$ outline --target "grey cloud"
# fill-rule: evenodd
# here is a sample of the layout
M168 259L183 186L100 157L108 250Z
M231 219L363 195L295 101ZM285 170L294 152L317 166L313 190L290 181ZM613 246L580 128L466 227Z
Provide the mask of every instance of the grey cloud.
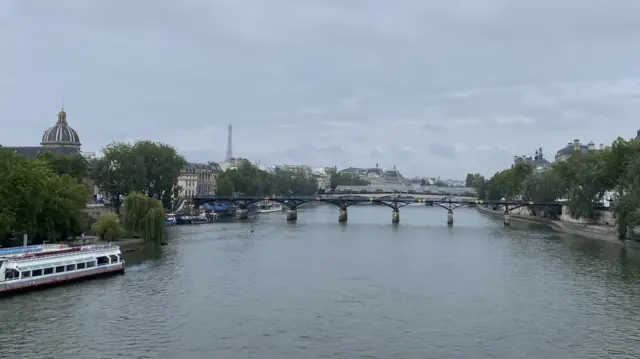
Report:
M448 131L446 127L442 125L438 124L428 123L426 123L422 125L422 129L429 132L439 133Z
M430 144L428 149L431 154L448 159L452 159L456 158L456 151L454 146L445 144L433 143L431 144Z
M145 0L133 1L111 0L5 1L0 9L0 53L12 55L0 57L0 122L11 131L0 132L0 145L36 145L43 131L54 123L58 109L64 101L70 123L80 134L84 150L94 151L112 141L146 138L171 142L192 161L219 160L224 157L227 123L234 124L234 153L264 162L289 162L345 166L396 165L406 175L429 175L460 178L470 171L490 174L509 165L512 157L543 145L548 156L575 137L600 143L635 135L640 117L640 49L636 46L640 25L640 1L620 0L606 3L594 0L496 0L451 2L423 0L405 0L401 5L386 1L266 1Z

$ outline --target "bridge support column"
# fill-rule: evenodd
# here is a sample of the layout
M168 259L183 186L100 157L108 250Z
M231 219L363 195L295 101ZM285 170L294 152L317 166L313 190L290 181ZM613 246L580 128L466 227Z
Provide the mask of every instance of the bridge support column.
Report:
M392 212L392 223L399 223L400 219L400 214L398 209L393 209Z
M508 209L508 207L505 211L504 216L504 220L503 222L505 226L510 226L510 217L511 219L510 213Z
M248 217L248 210L246 209L238 208L236 211L236 219L241 219L239 220L247 219Z
M447 219L447 225L449 226L453 226L454 219L453 215L453 211L452 210L448 210Z
M297 209L288 209L286 213L286 220L290 222L294 222L297 221Z
M347 212L347 208L341 207L339 210L338 222L347 222L348 216Z

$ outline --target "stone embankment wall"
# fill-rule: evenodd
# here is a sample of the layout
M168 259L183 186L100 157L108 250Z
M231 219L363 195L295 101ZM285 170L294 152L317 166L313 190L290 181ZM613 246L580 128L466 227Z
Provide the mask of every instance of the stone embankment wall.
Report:
M553 220L537 216L533 216L527 208L524 207L511 211L511 221L518 221L545 225L559 232L591 238L610 241L619 242L615 226L586 224L573 221ZM504 216L504 210L495 210L482 206L475 207L480 213L498 216Z
M597 210L595 214L595 219L589 220L590 219L579 218L577 219L571 216L568 206L562 206L562 214L560 217L560 221L565 222L578 224L603 225L610 226L614 227L616 224L616 220L613 212L605 210ZM529 208L525 206L510 211L512 215L533 216Z
M563 206L562 210L562 214L559 220L566 222L582 224L590 224L616 226L616 220L613 211L599 210L595 211L595 220L590 220L582 218L577 219L572 217L570 214L570 210L567 206Z

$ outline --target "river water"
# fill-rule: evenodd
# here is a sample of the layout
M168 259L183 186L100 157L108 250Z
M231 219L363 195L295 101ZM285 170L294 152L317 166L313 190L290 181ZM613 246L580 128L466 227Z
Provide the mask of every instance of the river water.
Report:
M401 224L392 226L390 208L374 206L350 207L348 224L337 224L337 208L326 205L299 210L297 224L286 223L281 213L266 214L249 222L172 227L170 246L128 254L128 269L125 275L90 281L0 300L0 358L76 359L137 358L233 359L238 358L430 358L555 358L640 358L640 253L616 244L558 235L535 226L515 224L506 229L499 220L466 208L455 210L455 227L447 228L445 210L420 206L401 209Z

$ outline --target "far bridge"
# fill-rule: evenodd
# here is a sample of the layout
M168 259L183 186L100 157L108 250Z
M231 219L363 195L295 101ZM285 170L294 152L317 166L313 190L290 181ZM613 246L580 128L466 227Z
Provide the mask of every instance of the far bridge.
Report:
M547 207L561 207L563 203L557 202L543 203L512 200L486 201L464 197L447 197L432 195L387 195L382 196L362 195L332 195L310 196L270 196L266 197L256 196L198 196L191 198L194 206L199 207L207 203L213 204L218 203L230 203L237 206L236 219L248 219L248 206L263 201L270 201L279 203L286 207L286 220L294 223L297 219L297 208L307 203L316 202L323 202L339 207L338 222L347 222L347 208L356 205L375 204L387 206L392 209L392 223L400 223L400 208L415 203L439 207L447 211L447 222L448 226L453 226L453 211L461 207L481 205L500 206L504 208L504 225L510 225L510 211L526 206Z

